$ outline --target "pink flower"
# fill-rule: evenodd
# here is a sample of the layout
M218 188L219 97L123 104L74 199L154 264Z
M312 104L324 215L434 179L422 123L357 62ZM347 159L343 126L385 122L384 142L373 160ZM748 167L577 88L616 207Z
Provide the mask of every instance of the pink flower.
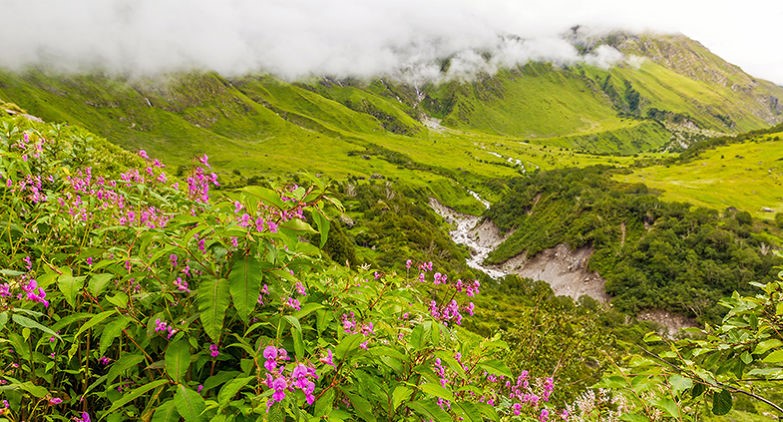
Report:
M63 399L57 397L53 397L49 399L49 404L52 405L57 405L61 403L62 403Z
M333 362L333 355L331 349L328 349L327 352L326 356L321 357L319 360L320 362L334 367L335 366Z
M139 149L138 154L141 158L148 159L150 158L145 150L140 150Z
M220 353L219 352L218 346L215 344L211 344L209 347L211 357L215 358L219 356Z

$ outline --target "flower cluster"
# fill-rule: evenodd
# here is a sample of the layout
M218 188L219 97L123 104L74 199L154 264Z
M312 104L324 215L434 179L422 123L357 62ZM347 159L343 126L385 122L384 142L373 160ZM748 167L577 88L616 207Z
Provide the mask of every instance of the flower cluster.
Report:
M212 168L209 164L207 155L203 155L199 160L203 167L199 166L195 168L193 174L186 179L189 197L197 202L205 204L209 203L209 196L210 184L216 187L220 185L217 180L217 174L213 172L207 175L204 168Z
M168 339L170 339L178 330L175 329L166 322L156 318L154 332L162 332L166 333Z
M301 363L296 364L287 376L285 373L286 368L284 362L289 360L286 349L267 346L262 354L266 360L264 366L268 372L266 376L266 384L268 388L274 391L271 398L267 403L268 408L286 398L286 392L293 392L298 389L302 391L308 404L313 404L315 400L314 392L315 388L315 382L318 378L315 368ZM331 359L331 352L328 358Z

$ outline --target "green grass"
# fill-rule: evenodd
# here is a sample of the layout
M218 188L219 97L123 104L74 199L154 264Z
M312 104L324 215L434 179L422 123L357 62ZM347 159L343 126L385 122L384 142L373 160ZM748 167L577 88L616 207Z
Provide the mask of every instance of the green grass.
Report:
M663 192L663 198L670 201L686 202L696 205L722 210L728 207L733 207L750 212L753 216L768 219L772 218L776 212L783 212L783 141L778 140L783 133L759 137L757 142L745 142L720 147L702 152L697 158L685 163L665 166L659 165L636 170L632 174L617 176L618 180L631 183L643 183L652 188ZM764 212L761 208L769 208L774 212Z

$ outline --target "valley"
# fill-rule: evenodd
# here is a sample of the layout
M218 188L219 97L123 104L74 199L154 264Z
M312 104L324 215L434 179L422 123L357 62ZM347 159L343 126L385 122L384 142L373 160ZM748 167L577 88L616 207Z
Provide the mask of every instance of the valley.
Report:
M447 77L459 56L442 58L440 79L413 82L384 75L369 79L320 75L291 80L266 73L228 76L202 69L146 77L115 72L63 73L42 68L0 71L0 339L13 347L0 350L0 394L20 418L0 420L149 420L153 421L348 420L546 420L551 411L588 420L633 420L763 420L776 412L783 393L775 383L783 372L780 276L783 241L783 125L783 87L751 76L685 36L616 31L592 39L572 30L570 45L581 59L562 63L533 60L464 78ZM608 64L597 62L599 48L612 48L620 58ZM54 406L65 401L69 407L61 415Z

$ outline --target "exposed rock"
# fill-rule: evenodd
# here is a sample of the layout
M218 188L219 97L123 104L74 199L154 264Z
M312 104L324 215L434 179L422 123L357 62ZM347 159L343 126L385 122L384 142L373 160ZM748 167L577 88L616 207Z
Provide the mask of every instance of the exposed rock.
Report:
M596 273L588 270L587 265L593 252L592 248L581 248L574 251L563 245L548 249L529 259L525 254L519 255L498 266L490 266L483 264L486 257L512 233L504 235L491 221L475 216L459 213L441 204L436 199L430 199L430 206L450 224L455 227L450 234L455 243L468 246L471 251L471 257L466 261L470 267L484 272L494 279L513 274L523 277L547 282L556 294L568 296L574 299L587 295L601 302L608 302L609 298L604 291L605 280Z
M640 320L653 322L660 326L658 333L673 339L682 328L697 327L696 322L689 318L662 310L644 310L636 317Z

